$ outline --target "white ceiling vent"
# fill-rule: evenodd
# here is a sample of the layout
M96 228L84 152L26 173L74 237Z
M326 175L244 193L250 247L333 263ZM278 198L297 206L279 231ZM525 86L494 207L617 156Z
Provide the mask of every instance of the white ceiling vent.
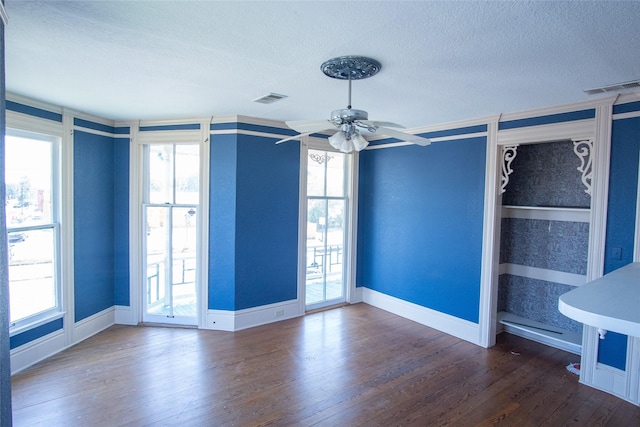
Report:
M607 92L613 92L627 89L640 88L640 79L635 81L631 81L623 83L619 83L606 86L599 88L584 90L584 92L590 95Z
M285 95L274 93L270 93L268 94L252 100L255 102L265 104L270 104L280 100L287 97L287 95Z

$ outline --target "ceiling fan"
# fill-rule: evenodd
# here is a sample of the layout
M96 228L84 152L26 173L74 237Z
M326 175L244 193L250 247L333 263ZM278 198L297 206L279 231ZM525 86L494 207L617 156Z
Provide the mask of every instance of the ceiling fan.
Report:
M361 151L370 143L359 133L359 128L364 129L371 133L380 134L423 146L429 145L431 140L390 128L404 128L403 126L392 122L374 121L368 120L368 114L365 110L352 109L351 102L351 81L372 77L380 71L381 65L379 61L371 58L360 56L342 56L325 61L321 66L321 70L328 77L349 81L348 105L346 109L333 110L329 120L315 120L285 121L288 127L298 132L298 135L277 141L276 144L300 138L314 133L337 128L338 132L328 138L330 144L335 148L348 154L354 150Z

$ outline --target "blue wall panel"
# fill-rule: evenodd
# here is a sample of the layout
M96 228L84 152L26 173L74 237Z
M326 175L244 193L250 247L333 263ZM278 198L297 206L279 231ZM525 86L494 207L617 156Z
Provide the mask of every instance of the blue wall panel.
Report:
M431 144L427 147L410 146L361 152L359 219L358 283L374 290L473 322L478 322L483 220L486 137Z
M638 186L638 170L640 158L640 118L613 120L612 133L609 191L604 274L608 273L633 262L633 252L635 228L636 205ZM598 362L624 370L626 365L627 336L609 332L604 340L599 341ZM620 259L615 259L612 255L612 248L621 248L621 254Z
M209 253L209 278L208 309L235 310L235 279L236 187L237 135L211 135L210 154L210 178Z
M114 305L114 161L113 138L76 131L74 136L74 266L75 322L79 321Z
M63 319L59 318L26 331L15 335L10 338L10 348L13 349L47 335L62 329L63 327Z
M6 100L6 110L13 111L25 114L32 116L54 121L58 122L62 122L63 117L61 113L56 113L38 108L22 104L12 101Z
M113 173L114 179L114 292L114 301L115 305L130 306L129 279L130 272L129 259L129 147L129 138L114 138L114 169Z
M277 139L243 135L238 135L236 240L236 310L295 299L297 295L297 260L299 196L300 144L295 143L278 145L274 144Z
M620 114L630 112L640 111L640 101L635 101L637 102L633 102L627 103L614 105L613 108L613 114Z
M588 109L576 111L549 115L500 122L498 126L499 130L511 129L525 127L558 123L578 120L591 119L595 118L595 109Z
M100 123L95 122L77 118L74 118L74 125L77 126L95 130L107 133L114 134L116 129L112 126L111 126Z
M631 263L633 259L634 236L638 179L638 169L640 146L640 117L613 121L612 134L608 210L605 256L605 274ZM614 259L611 254L611 248L621 248L621 259Z

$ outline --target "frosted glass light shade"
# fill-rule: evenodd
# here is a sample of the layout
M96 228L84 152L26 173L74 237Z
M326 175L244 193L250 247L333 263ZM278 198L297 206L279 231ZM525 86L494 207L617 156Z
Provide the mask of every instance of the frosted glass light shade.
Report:
M335 148L345 153L349 153L355 150L360 151L368 145L368 141L364 137L358 133L354 133L351 139L347 139L346 133L342 131L338 131L332 136L328 138L330 144Z

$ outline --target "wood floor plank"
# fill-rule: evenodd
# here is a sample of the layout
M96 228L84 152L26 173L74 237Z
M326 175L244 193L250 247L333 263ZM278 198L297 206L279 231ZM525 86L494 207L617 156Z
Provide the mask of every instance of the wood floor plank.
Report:
M477 426L481 425L530 426L586 425L639 426L640 408L615 397L578 383L578 378L564 369L577 356L511 335L500 334L496 347L485 349L362 303L232 333L178 328L116 325L12 377L14 426L227 426L273 426L346 425L352 426L427 425Z

